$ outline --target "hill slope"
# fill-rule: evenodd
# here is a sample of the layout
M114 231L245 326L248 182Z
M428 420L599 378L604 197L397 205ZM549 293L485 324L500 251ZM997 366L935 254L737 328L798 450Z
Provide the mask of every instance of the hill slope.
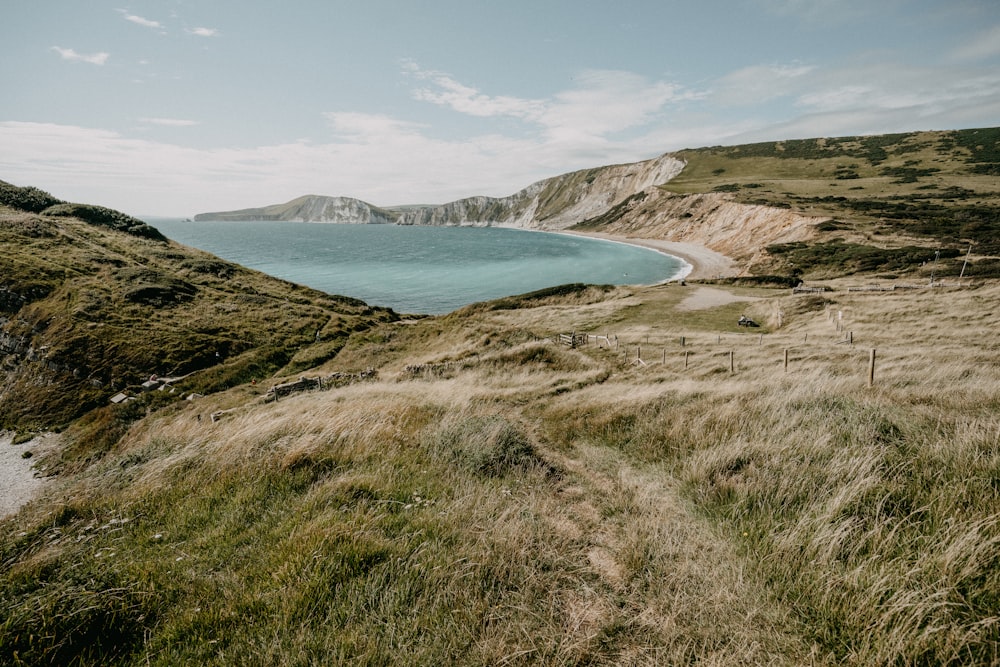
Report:
M793 295L784 290L740 290L727 300L702 298L702 286L633 289L574 286L470 307L444 317L386 324L353 339L312 377L369 365L379 372L375 381L305 392L264 403L263 388L245 386L155 412L135 424L105 455L52 487L47 496L0 526L1 659L7 663L172 664L637 664L802 665L993 664L1000 641L1000 523L995 485L1000 473L997 286L920 293ZM599 336L575 347L559 345L547 336L576 331ZM866 388L868 346L879 348L874 388ZM744 311L763 325L749 334L735 324ZM223 410L219 421L197 420L198 412ZM850 326L856 348L846 343L840 326Z
M139 406L168 402L166 391L142 396L139 385L154 375L166 377L190 376L174 385L177 394L204 393L269 375L288 364L304 366L334 355L351 333L396 315L349 298L331 296L269 277L172 242L143 222L103 208L57 202L46 194L0 182L0 429L40 429L64 426L123 391L141 397L137 404L114 409L135 412Z
M661 187L647 189L605 214L581 224L578 228L671 240L699 242L742 261L748 273L798 273L806 277L828 277L858 272L892 274L913 272L940 252L940 275L959 276L964 265L961 257L972 245L974 261L963 275L1000 276L1000 193L996 176L1000 163L1000 128L982 129L788 141L681 151L675 155L687 164L682 173Z

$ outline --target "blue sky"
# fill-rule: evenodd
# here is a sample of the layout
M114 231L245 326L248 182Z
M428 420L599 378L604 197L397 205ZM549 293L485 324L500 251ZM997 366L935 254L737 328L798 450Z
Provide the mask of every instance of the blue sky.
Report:
M471 195L505 196L541 178L587 167L646 159L672 150L752 141L1000 125L1000 3L996 0L530 0L426 0L422 2L375 0L140 0L5 0L0 31L0 180L40 187L63 199L106 205L137 215L184 215L282 202L304 194L351 195L378 205L440 203Z

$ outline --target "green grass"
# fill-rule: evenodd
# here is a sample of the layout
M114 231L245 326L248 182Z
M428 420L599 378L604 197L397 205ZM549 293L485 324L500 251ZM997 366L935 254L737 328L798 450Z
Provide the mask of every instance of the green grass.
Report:
M36 457L58 475L36 500L0 523L0 663L13 665L588 664L852 665L993 664L1000 661L1000 391L998 285L980 280L966 288L853 294L836 278L823 295L790 295L788 290L718 284L714 288L754 300L701 308L687 300L703 286L608 287L571 285L468 307L443 317L407 318L265 277L189 249L76 218L47 215L44 193L15 189L0 219L3 330L31 340L53 367L15 355L5 356L2 425L65 427L58 450ZM963 202L990 205L981 181L994 163L993 133L984 131L774 144L704 151L688 175L710 189L735 182L735 197L776 196L776 183L749 163L771 164L790 187L796 168L828 170L833 189L860 183L855 209L891 178L895 192L965 177ZM840 276L847 270L953 274L964 259L956 247L917 270L935 244L860 242L873 228L852 213L829 223L818 243L772 247L772 256L819 273ZM265 385L280 378L376 368L371 381L262 402ZM175 394L153 391L119 407L106 404L109 393L149 376L190 372ZM624 349L597 343L574 349L548 342L555 333L610 334ZM816 185L804 184L785 203L849 208ZM879 351L875 387L865 383L869 348ZM749 332L735 325L742 313L763 325ZM992 271L988 257L975 259L971 270ZM884 213L904 202L883 196Z
M1000 207L995 203L998 191L993 173L997 164L997 129L952 131L789 141L682 151L677 155L689 163L680 175L661 187L676 194L727 192L739 202L790 209L809 215L833 217L836 221L817 228L828 236L848 233L852 242L863 242L872 249L912 245L913 236L922 240L921 245L959 251L973 242L977 254L992 256L1000 255Z
M0 406L0 428L24 430L64 428L76 418L104 404L119 390L138 395L140 384L154 374L163 377L191 376L175 385L174 400L191 393L208 393L272 375L295 360L289 373L335 355L350 334L396 317L391 311L370 308L355 299L327 295L239 267L163 239L155 229L105 209L60 204L37 213L0 208L0 295L0 313L8 336L25 340L35 351L34 361L27 358L27 349L6 358L5 399ZM14 189L32 202L35 195Z
M693 289L673 286L601 291L560 290L518 308L481 306L444 317L389 324L350 340L335 360L350 366L368 360L380 369L377 381L263 403L245 386L192 403L162 404L144 419L120 418L122 433L103 442L103 453L68 469L51 495L0 526L0 597L7 601L0 630L5 663L154 664L661 664L702 660L723 664L990 664L1000 640L1000 525L997 521L998 423L995 329L996 286L934 294L789 296L785 290L745 289L764 300L687 312L677 307ZM623 365L615 352L594 346L571 351L524 335L540 323L559 329L583 319L630 342L652 338L646 366ZM878 387L864 390L865 351L837 344L825 312L841 310L857 334L880 348ZM446 375L408 376L404 362L455 361ZM732 317L745 310L765 324L760 336L736 333ZM676 333L687 334L692 367L685 371L677 362ZM75 447L97 447L86 422L79 422ZM731 375L718 352L737 351L738 370ZM792 370L780 372L781 349L792 349ZM203 416L221 407L234 410L216 424ZM781 329L768 319L778 307L786 314ZM671 361L660 364L659 347L669 344Z

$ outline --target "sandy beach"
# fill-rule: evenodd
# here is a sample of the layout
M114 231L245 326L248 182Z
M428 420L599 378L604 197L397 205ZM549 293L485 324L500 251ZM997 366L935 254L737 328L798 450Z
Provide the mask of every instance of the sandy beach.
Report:
M706 279L737 276L740 271L734 260L699 244L651 239L634 238L598 232L581 232L565 230L566 233L574 234L635 245L652 249L680 258L690 266L690 270L684 277L692 279Z

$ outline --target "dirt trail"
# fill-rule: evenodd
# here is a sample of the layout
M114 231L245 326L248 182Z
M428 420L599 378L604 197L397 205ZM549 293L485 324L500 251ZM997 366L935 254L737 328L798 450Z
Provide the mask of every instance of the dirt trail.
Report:
M13 433L0 433L0 519L14 513L38 494L50 480L35 476L34 464L38 461L39 451L50 449L52 436L42 436L26 443L13 445ZM26 452L31 452L32 456L28 458L23 457Z
M790 610L772 597L731 543L704 519L695 514L680 494L677 481L658 470L644 470L636 467L615 450L578 445L570 455L546 452L546 456L571 473L578 483L564 491L571 508L568 514L580 535L588 536L589 545L586 558L605 586L626 601L619 609L592 601L580 610L581 622L597 627L623 621L644 628L666 642L672 655L686 654L710 664L740 665L825 664L807 640L796 632L797 625Z

